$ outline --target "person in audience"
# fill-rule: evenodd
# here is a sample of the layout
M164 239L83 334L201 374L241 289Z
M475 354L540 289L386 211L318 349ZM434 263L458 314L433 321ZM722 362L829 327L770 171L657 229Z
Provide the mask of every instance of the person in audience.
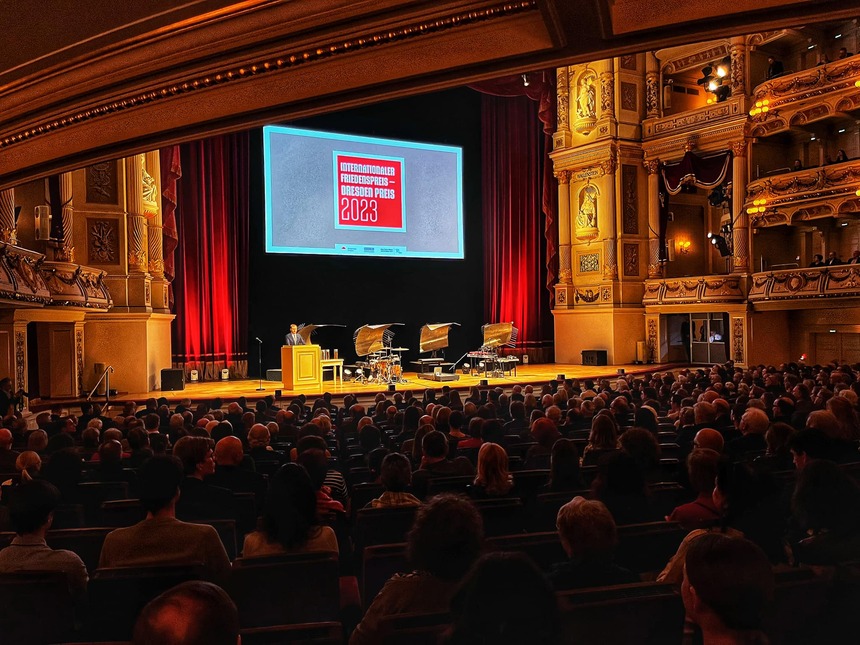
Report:
M342 503L334 499L331 494L331 488L325 484L326 477L329 470L328 461L323 451L318 449L305 450L299 455L298 463L303 466L310 477L315 492L317 503L317 512L324 516L331 514L341 514L349 510Z
M799 474L804 469L807 463L813 459L825 459L835 461L833 446L831 440L820 430L813 428L806 428L792 434L788 443L795 469Z
M52 484L59 490L62 504L75 504L80 503L78 485L82 480L83 461L77 452L72 448L61 450L52 455L50 460L44 466L41 473L41 477Z
M149 645L156 643L163 645L236 645L241 642L239 618L236 606L225 591L216 585L203 581L189 581L176 586L156 597L143 608L134 626L132 645Z
M244 458L242 442L238 437L229 436L221 439L216 443L214 454L215 472L206 478L206 483L226 489L236 493L253 493L258 511L262 506L267 487L266 478L261 474L241 467Z
M138 468L148 459L153 455L150 445L149 434L147 430L139 428L134 428L129 431L127 436L130 452L130 456L127 461L128 468Z
M27 437L27 450L41 454L45 453L48 443L48 436L46 431L42 429L38 429L29 433Z
M665 520L678 523L686 530L711 526L717 523L721 516L720 510L714 505L712 493L717 474L720 457L719 453L707 448L697 448L688 456L686 461L689 481L693 491L698 495L694 501L676 507Z
M853 56L853 53L849 52L846 47L841 47L838 51L837 59L840 60Z
M820 254L814 254L813 260L809 265L810 268L815 267L820 267L825 266L824 256Z
M28 450L20 453L16 459L15 468L20 477L20 482L30 481L38 477L40 473L42 465L42 460L38 453ZM14 485L15 481L11 478L1 483L3 487L10 487Z
M601 457L604 455L612 453L618 450L617 428L615 422L610 416L603 414L599 414L593 417L588 442L583 451L582 466L589 466L596 465Z
M569 558L566 562L555 564L548 577L556 590L562 590L639 582L638 576L612 562L617 543L617 529L612 515L602 502L577 496L559 509L556 524L561 543Z
M284 553L327 552L338 553L338 540L332 528L319 523L316 494L310 476L302 466L295 464L285 464L272 476L267 493L259 530L252 532L246 536L243 548L243 557L256 557Z
M603 502L612 514L616 524L623 525L654 521L661 518L655 517L652 507L645 477L634 459L624 452L616 452L603 457L598 464L598 473L592 484L592 497Z
M550 459L553 445L558 438L560 438L560 433L555 423L550 419L543 417L534 421L531 426L531 434L533 438L537 443L529 448L525 456L523 467L526 469L548 469L550 464Z
M207 483L205 479L215 473L214 444L210 438L186 436L181 438L174 447L173 454L182 464L185 475L180 484L181 495L176 506L176 513L179 518L192 520L236 519L236 508L233 493L227 489Z
M840 163L845 162L849 160L847 153L844 149L839 149L834 159L834 163Z
M368 506L374 508L403 507L420 506L422 502L408 491L412 478L411 464L408 458L399 453L391 453L386 455L382 462L380 480L384 489L383 495L370 501Z
M553 645L560 642L561 631L558 607L552 588L543 574L524 553L487 553L479 559L467 574L451 601L452 625L441 641L450 645L470 645L476 643L492 643L496 645L518 645L526 642L535 645Z
M264 424L258 423L254 423L248 431L247 438L249 449L248 454L255 462L260 461L278 461L283 463L285 459L285 455L281 452L276 450L270 445L271 437L269 430Z
M774 597L774 575L766 555L753 543L742 538L732 538L717 534L702 537L690 546L684 570L681 593L688 620L701 628L703 643L723 643L727 645L743 645L769 642L761 630L765 612Z
M651 483L661 481L666 478L660 468L660 462L661 450L656 438L656 434L646 429L638 427L633 427L621 434L619 441L622 451L631 456L635 461L646 480Z
M828 254L827 259L825 263L826 266L835 266L840 265L845 263L839 258L838 254L834 251L830 251Z
M733 459L740 460L748 453L760 453L766 450L767 446L765 438L765 434L769 426L770 421L766 413L760 409L752 408L744 413L741 419L740 429L742 436L727 443L724 451Z
M434 430L425 435L422 441L423 456L420 468L413 473L413 491L416 496L423 499L426 495L430 480L437 477L462 476L474 475L474 468L466 457L457 457L452 460L447 459L448 451L448 443L445 435Z
M696 432L692 445L693 448L705 448L713 450L721 455L724 448L724 439L722 434L716 430L709 428L705 428Z
M798 543L794 548L796 559L803 564L816 565L832 565L856 559L860 551L860 486L834 463L824 460L811 460L799 474L792 501L793 514L799 526L810 535Z
M217 583L226 583L230 568L230 563L223 545L215 529L209 525L185 523L176 519L176 504L180 496L180 484L183 478L183 467L181 462L173 457L154 456L143 465L139 472L139 485L141 505L147 514L144 520L130 527L116 529L107 535L100 555L99 568L112 567L138 567L196 563L201 563L209 579Z
M455 495L443 494L435 497L418 509L413 526L407 537L407 556L413 569L411 573L393 575L373 601L349 640L350 645L376 644L380 642L380 623L386 617L405 613L446 611L459 582L479 555L483 541L483 523L479 512L469 500Z
M529 427L528 422L525 417L525 407L522 401L514 401L510 403L509 411L512 419L504 425L505 434L510 435L518 435L523 440L529 439Z
M766 76L766 80L769 80L781 76L785 73L783 62L770 55L767 59L768 65Z
M15 471L15 463L19 453L18 451L12 449L13 441L13 436L11 431L7 428L0 428L0 473L5 473Z
M767 446L765 455L756 459L754 463L757 469L765 469L771 472L790 470L794 468L792 455L789 449L789 441L794 430L788 423L782 422L771 423L765 434L765 439Z
M80 557L71 551L50 549L46 542L47 533L52 524L54 512L61 500L60 493L50 482L39 480L30 480L20 484L10 496L9 511L12 527L16 535L9 546L0 551L0 573L11 573L19 571L59 571L65 573L68 578L70 592L79 602L85 598L88 576L86 568Z
M458 440L457 444L458 450L467 450L479 448L483 444L482 435L482 428L486 421L482 418L477 416L470 419L467 428L468 437Z
M469 494L474 498L479 499L505 497L509 495L514 486L513 478L508 468L508 457L506 451L499 445L495 443L484 443L478 453L477 470L473 485L469 487Z
M580 460L576 445L572 440L563 438L557 440L553 446L550 463L550 476L547 488L550 492L573 491L581 490L585 488L580 469Z

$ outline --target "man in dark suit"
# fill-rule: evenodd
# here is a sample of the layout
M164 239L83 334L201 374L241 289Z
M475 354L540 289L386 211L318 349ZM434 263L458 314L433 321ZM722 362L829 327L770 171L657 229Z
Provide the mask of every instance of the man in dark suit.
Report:
M298 329L296 324L290 324L290 333L286 335L285 345L304 345L306 344L302 336L298 334Z
M209 484L231 490L234 493L254 493L257 511L262 508L267 486L266 478L261 474L241 467L244 458L242 441L233 435L221 439L216 445L214 455L216 466L214 474L206 477L205 481Z
M230 490L209 484L203 479L215 473L215 462L210 438L186 436L179 439L174 446L173 455L181 461L185 475L180 484L180 496L176 506L176 516L186 520L237 519L236 503L233 494Z
M828 253L828 258L825 263L826 267L827 266L843 265L843 261L839 258L836 252L832 251Z

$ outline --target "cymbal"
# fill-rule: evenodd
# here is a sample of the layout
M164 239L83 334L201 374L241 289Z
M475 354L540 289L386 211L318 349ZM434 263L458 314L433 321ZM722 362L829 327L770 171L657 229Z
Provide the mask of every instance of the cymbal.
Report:
M390 348L391 351L400 352L405 351L409 351L409 348L398 347L396 348Z

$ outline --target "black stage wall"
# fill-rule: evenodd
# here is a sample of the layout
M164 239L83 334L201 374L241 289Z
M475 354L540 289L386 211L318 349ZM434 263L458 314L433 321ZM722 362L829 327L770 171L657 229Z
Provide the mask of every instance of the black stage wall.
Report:
M465 260L342 258L265 254L264 249L264 222L261 130L252 132L251 155L250 287L249 338L249 374L257 375L257 335L263 340L263 370L280 367L280 349L290 323L334 323L346 325L345 329L320 329L314 340L325 348L337 348L348 365L356 360L352 339L354 330L363 324L406 323L395 328L394 345L411 348L404 358L411 361L418 357L419 328L427 322L458 322L463 326L452 329L446 359L453 361L470 349L477 349L482 341L484 286L481 198L481 97L476 91L460 88L297 121L289 125L354 134L463 146Z

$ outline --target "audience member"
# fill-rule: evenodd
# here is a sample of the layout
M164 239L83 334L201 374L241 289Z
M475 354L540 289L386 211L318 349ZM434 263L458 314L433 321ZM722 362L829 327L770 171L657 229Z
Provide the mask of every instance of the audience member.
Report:
M511 491L514 485L512 476L508 468L508 457L506 451L499 445L495 443L484 443L478 452L477 471L473 484L469 489L470 495L474 498L481 499L485 498L506 497Z
M397 453L391 453L386 455L382 462L380 478L384 491L381 496L369 502L368 506L376 508L420 506L422 502L408 491L412 478L411 464L404 455Z
M236 519L236 508L234 496L230 490L208 483L204 480L215 473L214 444L210 438L186 436L181 438L173 448L173 455L181 461L185 475L180 484L181 495L176 506L176 513L178 517L189 520Z
M718 470L719 453L707 448L697 448L688 456L686 461L689 481L693 491L698 495L694 501L676 507L668 517L667 521L679 522L684 529L689 530L711 526L717 523L721 516L720 510L714 505L712 493Z
M585 486L581 475L579 454L576 445L572 440L563 438L557 440L553 446L550 463L550 475L547 489L551 492L574 491L583 490Z

